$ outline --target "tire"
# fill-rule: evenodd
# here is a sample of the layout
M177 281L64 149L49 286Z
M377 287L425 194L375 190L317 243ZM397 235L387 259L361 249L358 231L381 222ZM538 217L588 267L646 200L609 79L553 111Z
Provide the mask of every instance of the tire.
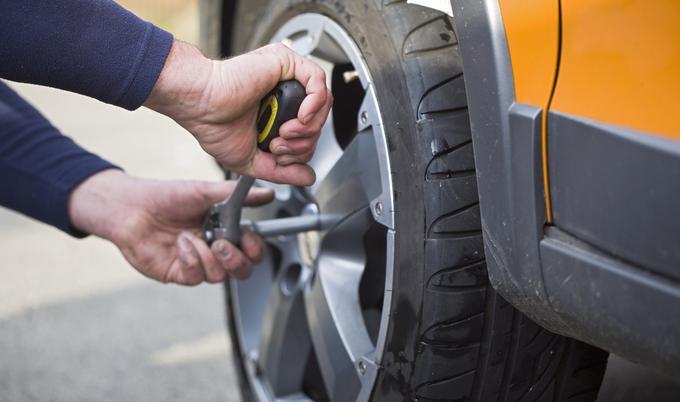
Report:
M336 21L350 34L361 50L373 78L386 129L394 188L396 219L394 286L384 355L370 400L465 401L592 401L596 399L608 357L606 352L574 340L551 333L534 323L499 296L489 284L485 265L475 170L461 59L457 46L453 19L439 12L400 1L289 1L273 0L269 2L241 2L235 25L237 42L232 47L241 51L262 45L283 22L301 13L320 13ZM252 398L239 350L235 354L245 400ZM259 16L256 24L249 23L254 15ZM233 335L235 320L229 319ZM230 313L234 306L228 302Z

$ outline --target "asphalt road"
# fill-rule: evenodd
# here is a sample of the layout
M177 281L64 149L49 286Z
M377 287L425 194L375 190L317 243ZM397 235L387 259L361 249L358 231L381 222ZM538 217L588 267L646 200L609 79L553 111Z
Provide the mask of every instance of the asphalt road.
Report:
M129 267L113 246L94 238L75 240L53 229L0 208L0 343L0 401L239 401L230 359L230 349L224 329L223 293L219 286L202 286L191 288L157 284L141 276ZM193 139L171 121L146 110L129 113L79 96L50 89L21 85L16 87L60 128L80 143L118 164L133 174L154 178L219 179L220 174L210 159L204 155ZM613 357L600 396L599 401L680 401L680 386L659 374Z

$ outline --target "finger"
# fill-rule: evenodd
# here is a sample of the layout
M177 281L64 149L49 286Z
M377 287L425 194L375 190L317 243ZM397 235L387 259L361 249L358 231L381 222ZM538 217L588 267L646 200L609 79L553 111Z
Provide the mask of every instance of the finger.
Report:
M286 166L279 165L272 154L262 152L258 152L255 157L252 165L248 174L269 181L281 184L287 184L299 186L308 186L314 183L315 179L315 174L312 168L303 164L294 164Z
M272 189L259 187L252 187L249 192L244 202L246 206L259 206L267 204L273 200L274 196L274 192Z
M259 263L262 259L264 253L265 247L264 241L257 235L251 231L245 230L247 231L243 231L241 238L241 245L243 253L254 263Z
M314 150L316 143L316 138L300 138L287 140L280 137L273 139L271 144L272 152L275 156L290 155L302 155Z
M168 280L179 284L190 285L195 285L199 284L205 280L204 272L198 252L193 246L188 233L183 232L176 238L176 245L178 265L174 265L169 269L170 274Z
M201 284L204 280L203 276L199 277L191 275L189 275L185 272L186 268L183 262L176 258L172 263L167 272L166 277L161 281L164 283L172 283L184 286L195 286ZM202 269L201 274L202 276Z
M223 281L227 278L227 273L224 269L211 250L204 241L190 232L187 236L190 239L191 243L196 250L202 264L205 276L205 280L210 283L218 283Z
M276 46L272 48L279 56L282 69L281 80L295 79L301 83L304 87L307 95L303 101L298 112L298 117L302 122L306 122L310 121L326 102L329 91L326 85L326 75L324 70L315 62L300 55L283 45Z
M315 62L296 54L295 61L294 78L303 84L307 95L303 100L298 111L298 118L301 122L306 123L310 121L323 107L327 100L329 93L326 83L326 73Z
M298 119L293 119L286 122L280 127L279 132L280 136L286 139L293 138L300 138L314 136L318 136L327 119L334 100L331 94L329 92L326 102L320 111L309 121L305 123Z
M221 265L225 272L234 277L241 280L246 279L250 276L252 269L252 263L239 249L229 242L225 240L217 240L212 245L211 249L216 258L220 261Z
M277 164L280 166L288 166L296 164L304 164L310 161L313 155L313 152L309 152L301 155L285 155L276 157Z

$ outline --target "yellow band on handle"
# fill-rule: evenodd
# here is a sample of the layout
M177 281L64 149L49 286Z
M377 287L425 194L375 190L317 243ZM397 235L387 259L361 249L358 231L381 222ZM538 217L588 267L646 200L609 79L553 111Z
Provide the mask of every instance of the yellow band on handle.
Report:
M258 121L269 107L271 110L268 121L263 130L259 133L257 138L258 144L262 143L266 140L270 133L274 123L277 116L278 108L278 100L274 95L270 95L263 105L265 106L261 108L258 117Z

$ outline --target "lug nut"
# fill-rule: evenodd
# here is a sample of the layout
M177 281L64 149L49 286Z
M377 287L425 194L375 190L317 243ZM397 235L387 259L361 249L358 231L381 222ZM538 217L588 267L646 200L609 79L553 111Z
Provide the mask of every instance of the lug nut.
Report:
M375 214L379 216L381 215L383 210L383 206L381 202L379 201L375 204L374 208Z
M363 360L358 362L358 368L361 375L365 374L366 370L366 365Z
M360 115L360 120L362 124L367 124L368 122L368 115L366 111L362 111Z

